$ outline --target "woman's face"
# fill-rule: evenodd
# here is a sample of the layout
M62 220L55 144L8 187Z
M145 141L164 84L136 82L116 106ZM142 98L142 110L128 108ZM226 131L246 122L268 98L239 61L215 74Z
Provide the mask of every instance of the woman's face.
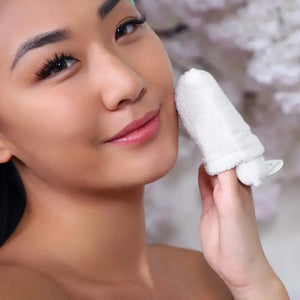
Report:
M171 63L160 40L147 24L120 26L132 18L141 18L141 13L127 0L114 1L94 0L53 0L49 1L31 0L12 0L4 2L0 10L0 41L1 45L0 64L0 126L1 138L10 152L24 182L38 185L41 181L52 186L77 190L90 189L114 189L149 183L165 175L173 166L177 158L178 144L178 131L177 114L174 102L174 92ZM105 142L129 123L144 116L147 112L160 109L160 127L156 136L143 143L126 145ZM103 4L108 2L116 4L107 16L101 18L98 11ZM57 33L37 43L33 38L50 32L64 29L64 32ZM31 45L24 46L26 41L31 41Z

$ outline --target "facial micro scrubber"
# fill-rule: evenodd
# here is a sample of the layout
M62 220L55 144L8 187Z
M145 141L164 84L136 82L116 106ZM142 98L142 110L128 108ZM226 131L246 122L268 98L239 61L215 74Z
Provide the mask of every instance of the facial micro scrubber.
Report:
M192 139L199 148L201 157L207 173L212 176L235 167L238 179L246 185L252 185L257 186L261 185L266 177L277 172L283 167L283 160L265 160L263 156L265 149L259 140L251 131L248 125L226 96L216 81L211 74L202 70L192 69L185 73L179 78L175 93L175 99L177 110L184 126Z

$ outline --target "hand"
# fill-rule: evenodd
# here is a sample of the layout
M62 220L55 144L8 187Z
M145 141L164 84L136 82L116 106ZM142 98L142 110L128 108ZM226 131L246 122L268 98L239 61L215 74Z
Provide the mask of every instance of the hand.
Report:
M200 238L205 259L215 272L219 275L229 288L234 295L242 295L244 291L254 290L259 287L265 289L268 283L274 285L274 278L279 279L274 272L268 262L265 256L260 241L256 221L251 186L247 186L240 182L236 175L235 169L226 171L214 176L209 176L206 172L203 164L199 168L198 179L199 187L202 200L202 215L200 225Z

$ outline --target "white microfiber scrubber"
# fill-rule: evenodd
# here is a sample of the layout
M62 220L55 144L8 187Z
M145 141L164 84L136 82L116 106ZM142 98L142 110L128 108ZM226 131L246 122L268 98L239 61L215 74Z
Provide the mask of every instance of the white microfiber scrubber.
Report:
M238 179L244 184L249 185L259 186L266 177L277 172L283 167L283 160L270 160L266 161L262 155L265 150L258 138L251 132L250 128L226 96L216 81L211 74L202 70L192 69L184 74L179 78L175 93L175 101L178 112L184 126L194 142L200 149L202 159L207 173L212 176L235 167Z

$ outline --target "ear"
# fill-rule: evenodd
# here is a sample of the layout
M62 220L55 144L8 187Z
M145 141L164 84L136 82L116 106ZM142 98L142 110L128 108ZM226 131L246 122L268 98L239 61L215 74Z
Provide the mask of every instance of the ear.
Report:
M0 135L0 163L5 163L9 161L12 157L13 156L8 145L6 140L4 139L2 135Z

